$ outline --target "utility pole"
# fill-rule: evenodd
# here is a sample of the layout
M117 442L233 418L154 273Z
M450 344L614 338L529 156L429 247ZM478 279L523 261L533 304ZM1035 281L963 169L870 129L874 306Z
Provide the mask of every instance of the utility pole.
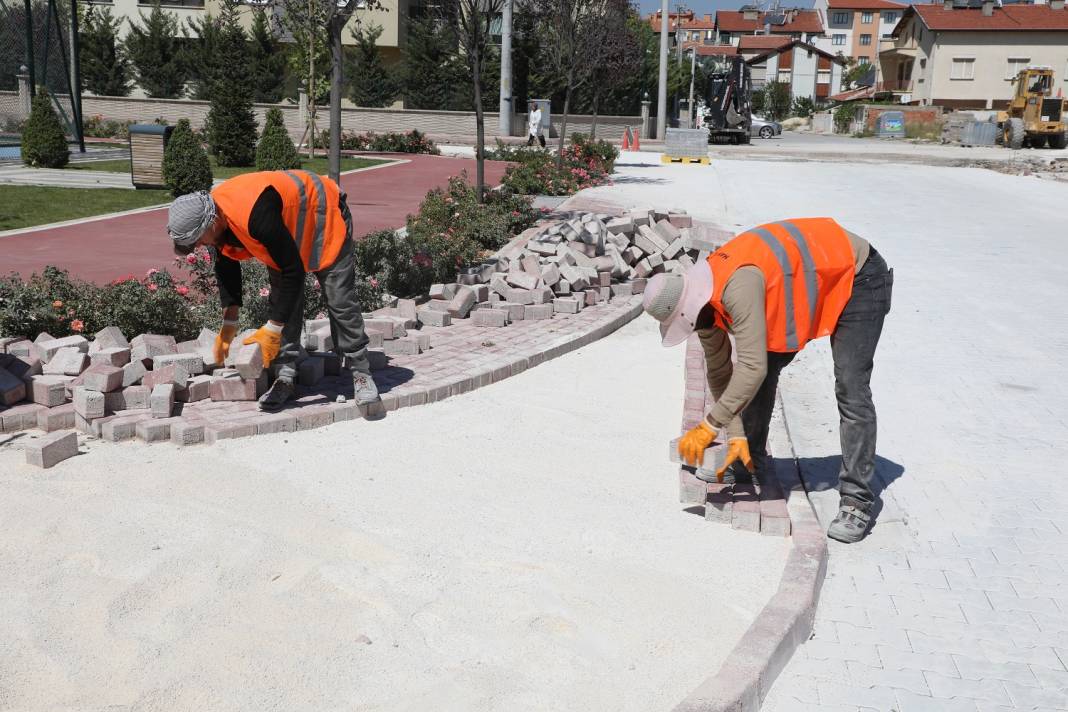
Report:
M514 110L512 103L512 28L513 0L504 0L502 11L502 41L501 45L500 74L499 121L498 133L503 136L511 136L512 117Z
M340 180L341 120L341 97L344 85L343 74L343 61L342 30L349 16L340 9L334 6L331 10L331 18L328 24L328 32L331 45L331 61L332 67L329 115L330 139L328 162L328 176L338 184Z
M695 67L697 50L696 46L691 48L691 79L689 91L689 97L687 106L688 112L688 128L694 128L694 122L695 116L693 104L694 100Z
M659 74L657 126L657 136L658 140L664 140L666 133L667 97L668 55L668 25L669 19L668 0L661 0Z

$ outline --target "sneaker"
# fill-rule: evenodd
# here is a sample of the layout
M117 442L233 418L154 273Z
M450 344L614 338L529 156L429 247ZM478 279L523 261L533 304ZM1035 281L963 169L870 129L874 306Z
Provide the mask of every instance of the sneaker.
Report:
M295 385L290 381L281 379L277 379L269 390L261 396L258 402L260 410L270 412L275 412L282 409L286 403L295 397Z
M830 525L828 531L828 537L844 543L855 543L864 538L870 523L870 513L851 505L842 504L839 512Z
M358 371L353 371L353 377L354 397L357 405L365 405L373 403L380 400L379 392L371 374Z

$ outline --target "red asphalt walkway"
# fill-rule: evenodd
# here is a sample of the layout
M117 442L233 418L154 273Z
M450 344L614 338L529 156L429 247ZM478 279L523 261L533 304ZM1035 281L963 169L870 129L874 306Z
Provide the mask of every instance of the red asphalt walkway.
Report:
M26 277L50 265L69 270L73 276L101 283L129 275L142 276L151 268L171 267L174 257L166 235L166 208L9 236L0 238L0 274L17 272ZM471 181L475 172L475 161L471 159L407 154L399 157L409 162L342 175L341 184L348 197L357 236L379 229L402 227L408 214L415 212L427 192L433 188L445 186L449 178L466 170ZM486 161L486 181L488 185L497 185L504 173L506 163Z

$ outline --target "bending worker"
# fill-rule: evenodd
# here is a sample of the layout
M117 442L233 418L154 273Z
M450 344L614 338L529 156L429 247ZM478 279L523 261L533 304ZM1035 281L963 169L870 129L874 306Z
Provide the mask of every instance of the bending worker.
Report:
M335 349L352 372L356 403L363 405L379 400L366 352L368 342L356 293L352 218L343 193L332 179L302 170L251 172L226 180L209 193L203 191L178 197L169 209L168 231L178 254L188 254L201 245L212 249L224 323L214 345L216 363L222 363L236 334L238 311L242 304L242 261L254 258L268 266L270 282L269 320L243 343L260 343L265 366L275 365L276 381L259 400L261 410L276 411L295 396L296 363L301 354L300 337L303 325L305 273L315 273L325 299Z
M644 310L659 321L664 346L678 345L696 330L705 355L709 388L717 402L704 419L678 442L683 461L695 466L701 465L704 451L719 434L726 432L727 458L717 477L729 472L735 482L749 478L754 470L763 476L769 427L780 372L810 340L830 335L840 422L840 436L843 460L840 472L840 507L827 535L848 544L864 538L875 498L872 488L876 442L876 415L870 389L874 354L891 301L893 273L873 246L828 218L804 218L763 225L741 233L682 275L659 274L650 279L644 294ZM730 334L735 338L737 364L733 366Z

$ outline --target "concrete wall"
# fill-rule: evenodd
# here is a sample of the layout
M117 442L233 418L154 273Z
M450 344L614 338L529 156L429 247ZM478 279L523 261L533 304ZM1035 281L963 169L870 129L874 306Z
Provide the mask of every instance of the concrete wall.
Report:
M792 51L793 55L791 81L791 91L794 98L805 96L811 99L816 99L816 88L817 68L819 55L802 47L794 47Z
M878 117L886 111L904 111L905 125L922 124L941 121L943 111L940 107L921 107L874 105L863 105L859 112L862 118L864 128L870 131L874 131Z
M466 139L475 136L475 114L470 112L363 108L342 109L343 130L359 132L373 131L379 133L417 129L434 137ZM129 122L150 123L160 117L172 125L182 118L188 118L195 129L204 126L210 103L201 101L124 98L83 96L83 112L85 117L98 115L106 119ZM626 126L641 129L641 116L598 116L598 136L617 140ZM280 104L287 128L297 140L305 128L296 105ZM0 125L7 118L18 120L25 118L11 113L19 111L16 92L0 92ZM592 115L570 115L568 121L568 133L590 133ZM491 137L497 134L498 113L488 111L485 115L486 136ZM257 123L262 126L267 110L276 105L256 104ZM524 131L525 115L519 115L513 120L513 135L519 135ZM317 128L326 128L327 110L321 106L317 120ZM555 113L551 117L554 136L559 134L561 117Z

